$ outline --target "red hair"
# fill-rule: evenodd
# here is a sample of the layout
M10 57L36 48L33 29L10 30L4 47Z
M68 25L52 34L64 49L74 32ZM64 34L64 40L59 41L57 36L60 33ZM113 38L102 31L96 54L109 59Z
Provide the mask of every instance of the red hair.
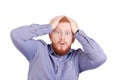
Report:
M66 22L70 23L70 21L65 17L61 18L62 19L58 22L60 23L62 23Z

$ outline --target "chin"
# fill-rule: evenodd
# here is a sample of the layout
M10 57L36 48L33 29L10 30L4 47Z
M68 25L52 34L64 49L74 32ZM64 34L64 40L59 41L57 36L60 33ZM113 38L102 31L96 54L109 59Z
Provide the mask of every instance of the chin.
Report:
M53 48L54 51L57 55L62 56L68 53L71 47L69 46L65 48L61 47L58 48L57 46L53 45L52 44Z

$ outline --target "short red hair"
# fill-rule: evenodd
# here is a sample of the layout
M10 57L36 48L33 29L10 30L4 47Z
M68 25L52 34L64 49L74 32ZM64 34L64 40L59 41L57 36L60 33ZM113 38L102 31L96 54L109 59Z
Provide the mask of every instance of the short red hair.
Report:
M70 21L66 18L68 17L64 17L60 19L59 23L63 23L66 22L70 23Z

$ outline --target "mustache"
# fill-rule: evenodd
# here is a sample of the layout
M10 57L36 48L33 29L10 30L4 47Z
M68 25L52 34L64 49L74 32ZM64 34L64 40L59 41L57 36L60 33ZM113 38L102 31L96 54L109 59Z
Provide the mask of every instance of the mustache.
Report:
M57 44L67 44L67 42L63 41L58 41Z

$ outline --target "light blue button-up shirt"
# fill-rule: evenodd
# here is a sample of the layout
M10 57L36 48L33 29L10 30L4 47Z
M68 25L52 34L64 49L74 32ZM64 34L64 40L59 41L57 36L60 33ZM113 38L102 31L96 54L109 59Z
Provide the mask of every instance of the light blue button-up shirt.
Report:
M78 80L79 74L80 73L86 70L92 69L96 68L105 62L106 58L106 56L103 51L100 47L94 40L90 38L81 30L78 31L75 35L75 37L83 47L83 50L79 48L80 49L71 49L67 54L63 56L59 56L54 53L54 51L51 45L52 44L48 44L42 40L35 40L34 37L40 36L48 34L52 31L51 25L49 24L41 25L37 24L33 24L31 25L23 26L16 29L12 30L11 35L12 40L17 49L26 57L29 62L29 69L28 76L28 80Z

